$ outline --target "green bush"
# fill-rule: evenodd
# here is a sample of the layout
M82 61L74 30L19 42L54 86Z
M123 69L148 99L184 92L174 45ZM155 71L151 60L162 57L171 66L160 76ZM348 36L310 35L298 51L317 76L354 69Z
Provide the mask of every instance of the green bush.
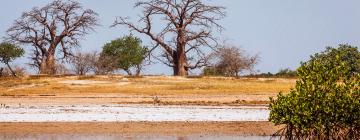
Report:
M288 68L284 69L280 69L278 73L275 74L275 77L296 77L297 76L297 72Z
M353 70L343 58L341 51L336 51L332 54L334 59L326 59L326 63L321 57L313 57L310 61L303 63L297 71L299 78L294 89L291 90L289 94L279 94L276 99L270 98L271 102L269 107L271 111L269 120L278 125L286 125L277 134L283 135L285 139L360 139L360 74L354 74Z
M311 59L316 59L322 62L323 63L331 63L334 59L335 57L339 57L339 58L343 64L344 62L347 67L348 67L351 74L355 75L360 73L360 53L357 47L348 45L346 44L340 44L338 48L328 47L327 46L326 50L320 53L316 53L315 55L311 56Z

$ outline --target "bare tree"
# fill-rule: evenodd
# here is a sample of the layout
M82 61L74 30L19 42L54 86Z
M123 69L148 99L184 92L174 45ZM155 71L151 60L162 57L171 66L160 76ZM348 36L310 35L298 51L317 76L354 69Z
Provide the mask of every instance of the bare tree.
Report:
M96 53L92 59L94 59L95 60L93 65L92 68L95 74L100 75L104 75L113 73L117 68L116 65L117 64L112 57L106 56L108 55L104 55L97 53Z
M221 46L215 53L211 54L211 58L213 62L212 67L207 70L212 70L217 75L230 76L234 76L238 77L241 72L246 71L252 71L254 67L259 61L259 55L250 56L243 50L237 47L233 46Z
M128 26L131 30L149 36L156 45L154 45L155 47L160 46L163 51L163 59L159 59L169 66L173 68L174 75L183 76L187 75L189 69L193 69L205 66L205 62L204 58L206 55L204 50L205 46L213 48L217 45L216 40L213 35L213 29L222 30L222 26L216 22L220 20L225 16L224 7L207 4L202 1L204 0L151 0L147 1L141 1L136 3L135 7L141 7L143 11L139 21L141 25L138 26L128 21L128 18L121 17L116 20L113 26L120 25ZM160 24L152 22L154 18L158 18L166 24L157 32L153 30L155 24Z
M71 50L74 47L79 46L79 39L89 33L97 25L97 18L98 14L92 10L88 9L84 10L79 2L72 0L56 0L41 8L34 7L30 12L24 12L22 16L15 21L14 25L7 30L8 40L22 44L28 44L34 46L33 53L31 57L32 61L33 61L32 66L37 67L41 74L56 74L56 51L59 50L62 54L62 59L67 58L72 55Z
M71 64L73 69L76 74L81 75L85 75L87 73L92 72L90 71L94 70L94 66L97 60L97 54L96 52L90 53L85 53L77 52L71 59L70 64Z
M55 64L55 73L61 75L71 74L70 73L71 71L67 68L66 64L68 64L64 61L60 62L59 62Z

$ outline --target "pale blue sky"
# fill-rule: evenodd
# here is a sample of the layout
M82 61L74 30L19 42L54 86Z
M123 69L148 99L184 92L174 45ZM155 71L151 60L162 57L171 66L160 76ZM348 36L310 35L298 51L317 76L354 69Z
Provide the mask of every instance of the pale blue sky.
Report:
M327 46L335 46L341 43L347 43L351 45L360 46L360 0L212 0L216 3L226 7L227 16L221 23L225 27L225 31L220 35L224 38L229 39L231 43L241 47L253 54L260 53L261 61L255 68L263 72L276 72L281 68L290 68L294 69L299 66L300 61L306 61L309 55L322 50ZM133 9L134 0L80 0L84 7L92 9L99 13L100 22L102 26L97 28L96 32L86 36L82 42L82 49L87 51L100 50L103 44L111 40L129 33L125 27L108 28L117 16L129 16L135 19L140 12L138 9ZM0 36L3 37L7 28L9 28L15 19L19 18L22 12L29 11L32 7L36 6L40 7L51 1L45 0L2 0L0 6ZM156 64L147 68L146 73L157 74L171 74L172 70L160 64ZM16 65L24 65L29 61L26 57L15 62ZM145 36L141 36L146 44L148 40Z

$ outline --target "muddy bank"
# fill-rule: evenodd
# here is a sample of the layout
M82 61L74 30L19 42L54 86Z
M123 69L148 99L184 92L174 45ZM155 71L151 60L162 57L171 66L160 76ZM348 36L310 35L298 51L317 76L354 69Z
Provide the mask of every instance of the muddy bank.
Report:
M254 105L267 105L269 102L269 96L267 95L207 95L198 95L190 94L185 96L183 95L150 95L124 94L100 94L98 95L94 93L94 95L76 95L69 93L69 95L47 94L38 94L29 96L20 94L16 95L0 95L0 103L8 105L48 105L56 105L79 104L147 104L170 105L189 105L224 106L231 106Z
M126 138L127 137L134 137L138 136L151 138L152 137L169 137L173 138L178 137L204 137L208 136L212 137L221 136L227 136L231 137L238 136L269 136L275 133L280 128L269 122L120 122L112 123L98 122L96 123L0 123L0 138L16 136L19 138L29 136L42 136L40 135L57 136L62 135L66 136L77 135L86 137L97 136L114 136Z
M153 136L140 135L129 137L116 134L112 135L71 135L43 134L39 134L41 135L37 135L17 136L0 136L0 139L13 140L66 140L266 140L273 139L275 140L279 138L277 137L265 136L239 136L217 135L208 135L204 136L200 135L184 136Z

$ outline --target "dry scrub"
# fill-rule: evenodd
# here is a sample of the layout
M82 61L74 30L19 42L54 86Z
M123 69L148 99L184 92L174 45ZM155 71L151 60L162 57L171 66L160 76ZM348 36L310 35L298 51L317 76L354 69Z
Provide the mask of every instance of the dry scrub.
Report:
M122 97L127 99L120 100L120 103L136 102L137 103L151 103L155 97L163 104L208 104L225 104L264 103L270 97L275 96L279 91L288 92L295 84L295 79L281 79L247 78L242 78L238 79L234 78L211 77L197 78L190 78L163 76L152 76L137 78L128 78L121 76L65 76L63 77L33 77L2 79L0 81L0 95L2 98L9 97L65 97L69 98L74 97L92 97L101 98Z

